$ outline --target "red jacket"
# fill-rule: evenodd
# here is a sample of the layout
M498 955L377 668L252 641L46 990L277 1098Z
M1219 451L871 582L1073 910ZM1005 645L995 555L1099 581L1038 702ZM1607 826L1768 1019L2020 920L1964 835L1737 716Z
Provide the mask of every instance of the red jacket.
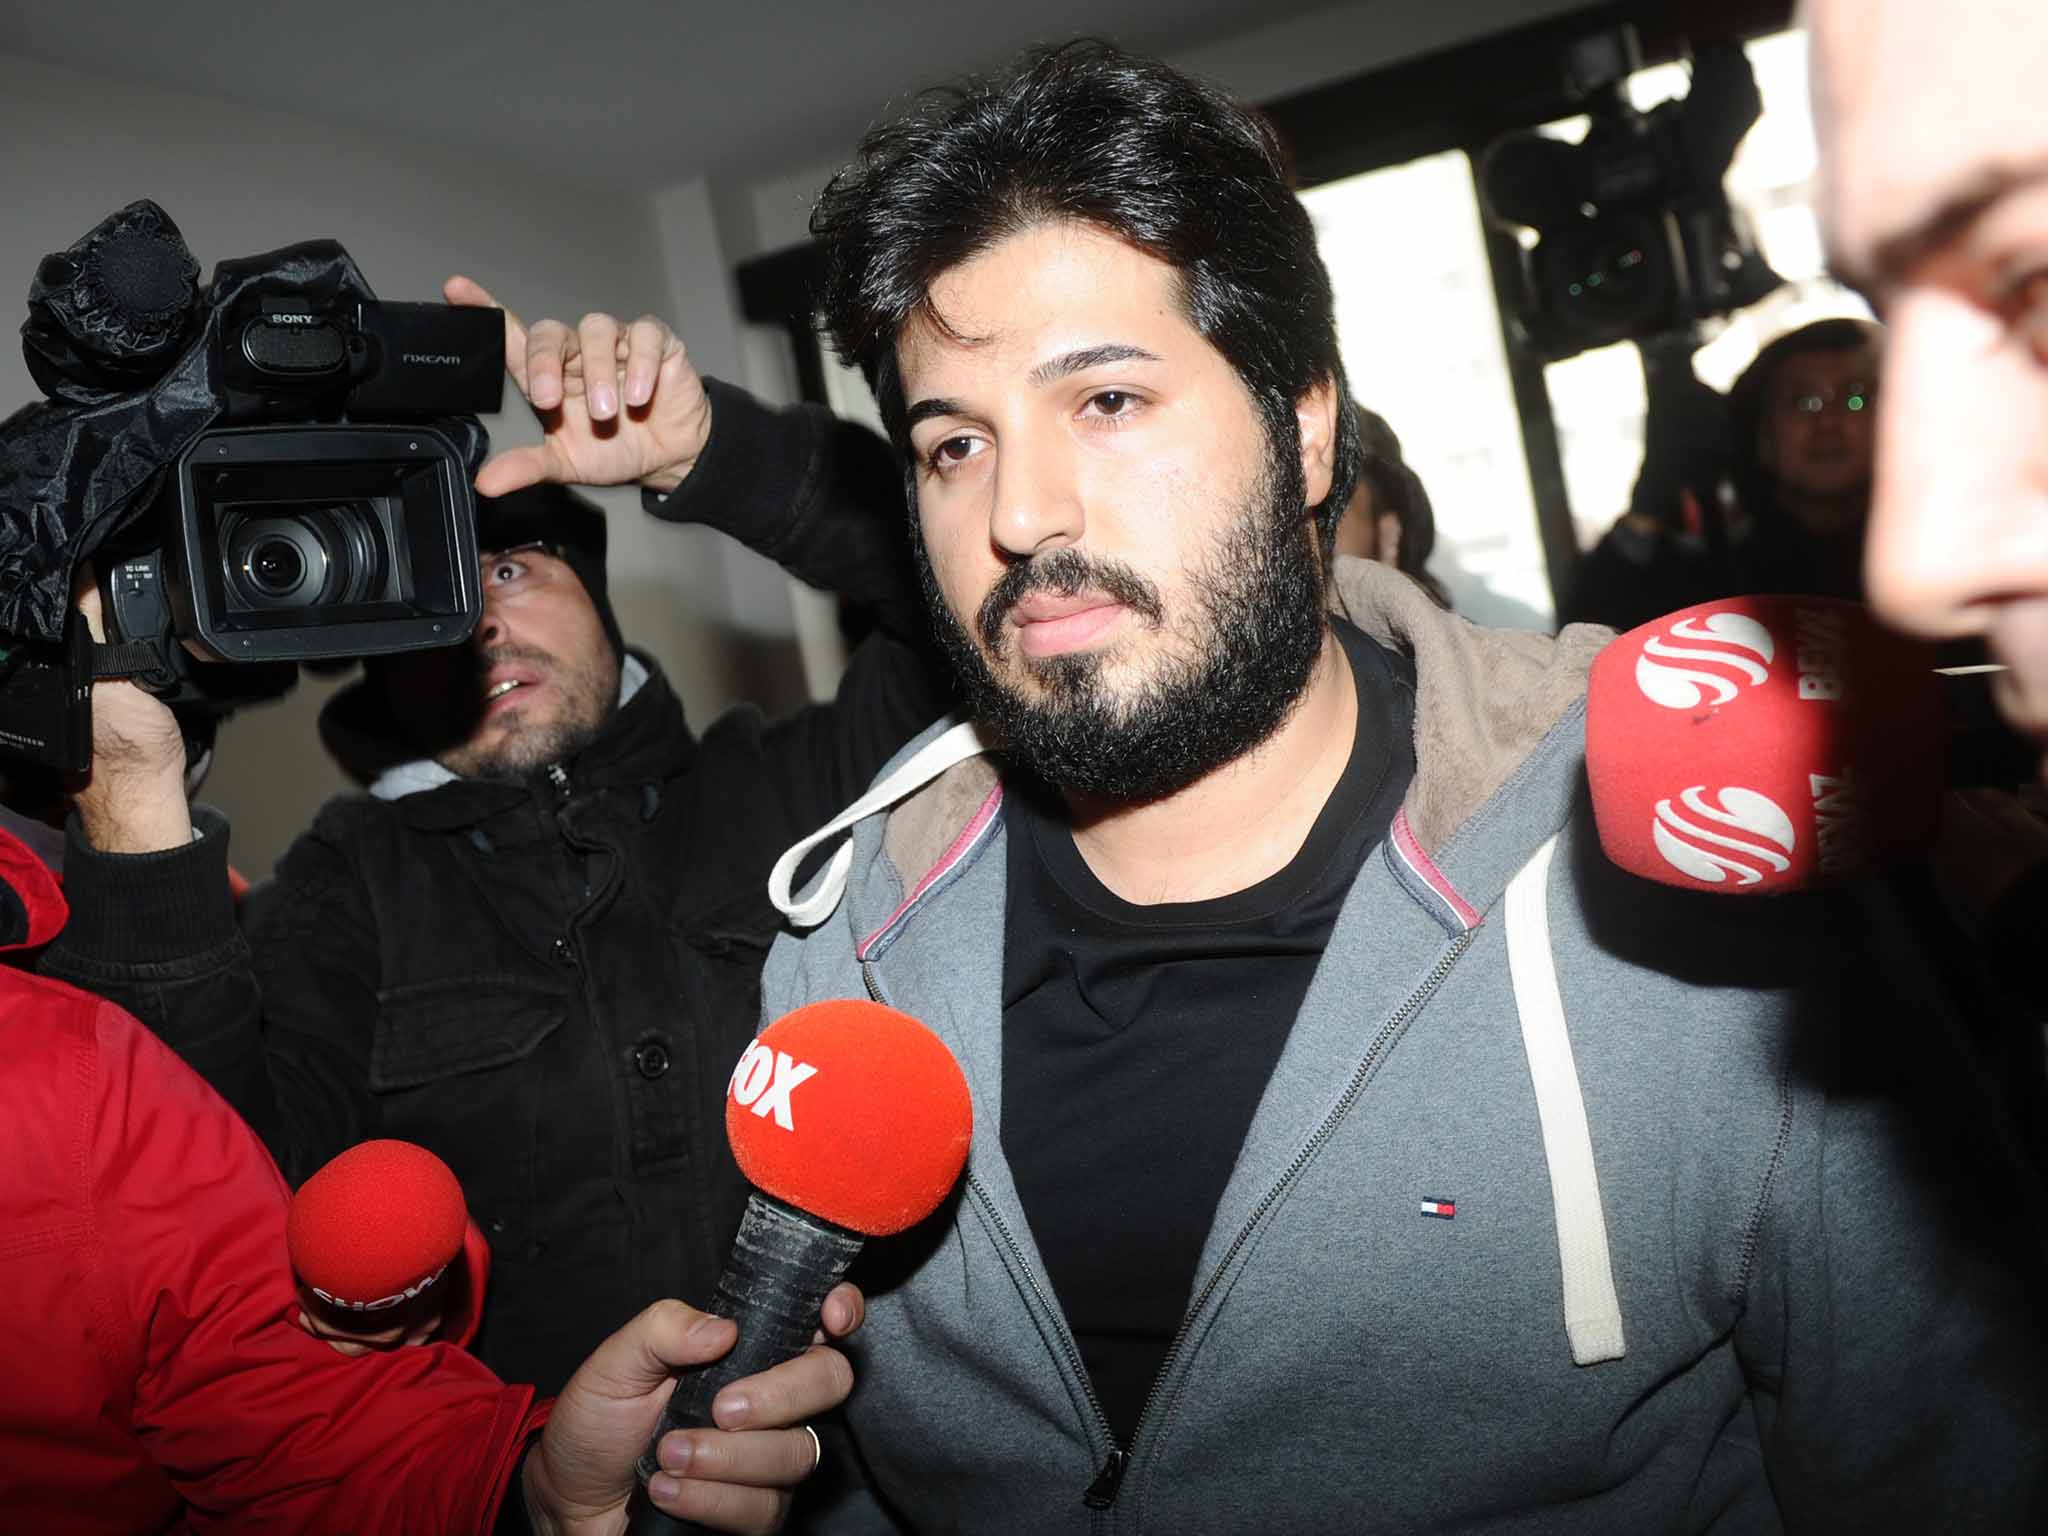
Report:
M121 1009L70 987L0 965L0 1529L37 1533L262 1532L487 1533L525 1436L545 1418L527 1387L505 1386L469 1355L440 1344L347 1359L293 1326L296 1298L285 1249L286 1186L259 1140L197 1076ZM0 923L0 947L45 941L63 921L62 897L49 873L11 837L0 837Z

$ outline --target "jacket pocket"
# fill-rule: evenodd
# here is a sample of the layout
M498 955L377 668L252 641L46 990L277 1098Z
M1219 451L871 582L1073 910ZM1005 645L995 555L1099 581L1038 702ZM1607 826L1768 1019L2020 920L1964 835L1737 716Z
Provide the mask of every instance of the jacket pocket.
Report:
M782 918L760 891L671 924L681 971L681 984L677 1000L697 1037L707 1085L715 1082L720 1093L736 1059L752 1041L760 1022L760 977ZM719 1144L723 1145L721 1106Z
M782 915L761 897L751 895L714 910L676 921L673 928L683 944L703 958L731 960L758 972L781 923Z
M530 1055L561 1025L568 1002L565 991L523 977L490 974L410 984L381 991L367 1079L372 1092L386 1093L517 1063Z

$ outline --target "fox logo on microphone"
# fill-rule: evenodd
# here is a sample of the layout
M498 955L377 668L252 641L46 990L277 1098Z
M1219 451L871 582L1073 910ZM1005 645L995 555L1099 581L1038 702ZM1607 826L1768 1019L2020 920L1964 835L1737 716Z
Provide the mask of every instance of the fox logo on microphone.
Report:
M1701 784L1680 793L1677 808L1669 798L1656 802L1652 833L1656 848L1673 868L1699 881L1719 886L1732 877L1740 887L1760 884L1768 872L1782 874L1790 869L1798 837L1791 819L1777 803L1761 793L1737 786L1723 787L1712 801Z
M1646 640L1636 662L1635 679L1643 694L1653 702L1676 711L1723 705L1735 699L1743 687L1766 683L1777 648L1769 628L1755 619L1737 612L1721 611L1682 620Z
M796 1088L817 1074L816 1066L794 1060L788 1052L774 1050L757 1040L749 1046L736 1066L729 1082L729 1092L736 1103L762 1118L772 1117L781 1129L794 1131L792 1096Z

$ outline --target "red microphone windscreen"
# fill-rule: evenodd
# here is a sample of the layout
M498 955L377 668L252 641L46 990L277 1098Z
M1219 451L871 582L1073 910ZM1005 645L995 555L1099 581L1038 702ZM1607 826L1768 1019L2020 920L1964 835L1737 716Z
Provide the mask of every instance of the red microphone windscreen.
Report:
M926 1217L943 1201L964 1167L972 1131L972 1108L965 1078L949 1050L931 1031L907 1014L864 1000L831 1000L802 1007L769 1025L743 1054L728 1083L727 1128L734 1155L745 1177L762 1192L826 1221L873 1238L900 1232Z
M1881 628L1861 605L1826 598L1745 596L1694 605L1617 637L1594 661L1588 685L1586 763L1598 831L1608 859L1637 875L1685 888L1757 894L1803 888L1913 854L1929 842L1938 808L1945 729L1940 695L1927 648Z
M380 1310L400 1304L438 1277L463 1248L467 1216L460 1184L444 1162L426 1149L400 1140L372 1140L347 1149L307 1180L294 1196L288 1212L287 1239L293 1271L322 1300L351 1311Z

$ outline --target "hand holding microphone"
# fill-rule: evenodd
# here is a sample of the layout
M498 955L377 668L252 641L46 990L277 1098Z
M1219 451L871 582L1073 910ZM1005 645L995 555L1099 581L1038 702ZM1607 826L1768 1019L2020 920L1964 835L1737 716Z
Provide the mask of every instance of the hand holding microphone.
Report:
M629 1536L661 1536L693 1528L655 1508L645 1485L663 1469L658 1454L669 1430L713 1425L712 1404L722 1387L793 1359L808 1350L825 1300L867 1238L900 1233L930 1215L947 1198L965 1163L973 1126L969 1092L959 1066L936 1036L906 1014L866 1001L836 1000L801 1008L770 1025L744 1053L727 1086L727 1132L741 1170L756 1187L710 1310L739 1324L737 1343L723 1359L682 1373L638 1468L640 1483L629 1507Z
M711 1364L733 1347L735 1324L671 1300L654 1303L605 1341L584 1361L556 1400L541 1443L524 1461L521 1488L534 1529L543 1536L618 1536L629 1493L639 1486L635 1466L679 1370ZM653 1484L664 1508L686 1511L710 1529L743 1533L774 1533L787 1516L794 1487L815 1469L813 1441L799 1426L843 1403L852 1384L851 1367L835 1349L813 1348L800 1357L740 1383L732 1395L745 1394L747 1414L736 1421L725 1401L724 1430L669 1437L670 1465L679 1448L691 1451L687 1466L664 1474ZM853 1331L860 1319L859 1292L844 1284L827 1297L825 1333L835 1340Z
M489 1245L468 1217L460 1185L443 1161L425 1148L399 1140L372 1140L345 1150L306 1181L292 1199L287 1218L287 1246L302 1298L298 1325L346 1355L441 1338L465 1347L477 1329L489 1264Z

